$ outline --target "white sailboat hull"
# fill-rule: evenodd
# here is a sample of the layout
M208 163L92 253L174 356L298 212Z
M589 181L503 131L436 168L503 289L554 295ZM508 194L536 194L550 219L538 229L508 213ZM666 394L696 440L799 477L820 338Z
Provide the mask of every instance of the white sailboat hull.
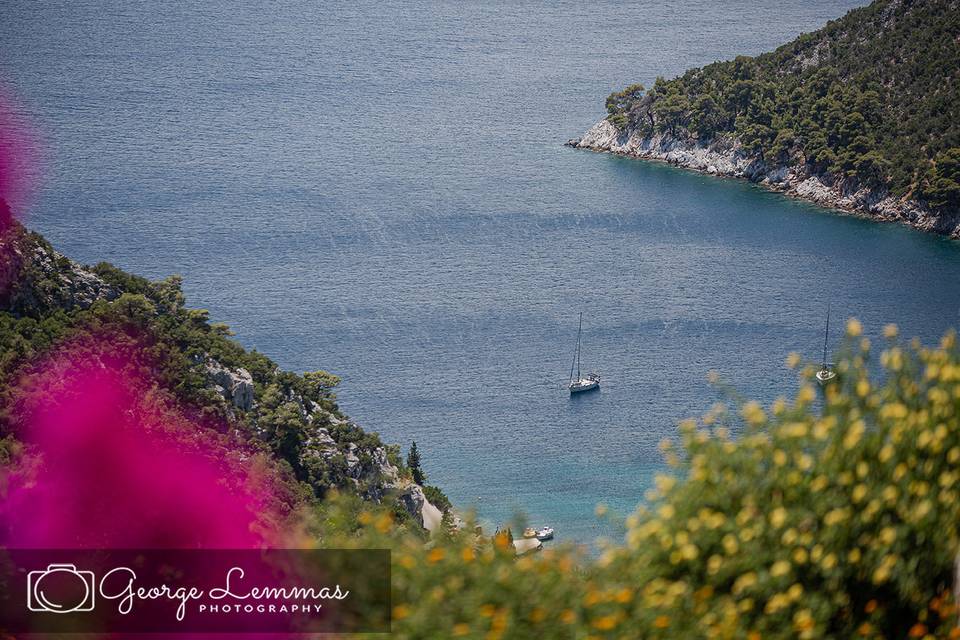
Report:
M582 378L569 384L569 390L571 394L579 393L593 390L598 388L600 383L599 376L594 377Z

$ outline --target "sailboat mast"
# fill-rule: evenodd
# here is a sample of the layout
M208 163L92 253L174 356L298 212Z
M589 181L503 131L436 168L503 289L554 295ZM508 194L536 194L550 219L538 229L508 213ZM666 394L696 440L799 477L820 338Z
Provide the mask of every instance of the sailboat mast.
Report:
M829 331L830 311L830 303L828 303L828 310L826 322L824 343L823 356L823 367L826 368L827 360L827 351Z
M576 360L577 366L577 380L581 380L580 359L581 342L582 324L582 310L579 315L578 335L577 342Z
M578 330L577 344L574 357L571 363L570 378L571 384L574 380L573 376L575 367L576 367L579 354L579 349L580 335Z

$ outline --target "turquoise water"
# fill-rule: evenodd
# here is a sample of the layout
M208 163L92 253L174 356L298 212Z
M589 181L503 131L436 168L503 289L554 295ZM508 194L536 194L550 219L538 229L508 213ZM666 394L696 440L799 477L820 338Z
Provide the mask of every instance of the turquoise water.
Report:
M656 445L681 418L702 413L720 396L705 380L712 368L746 395L769 401L796 388L782 361L791 349L817 358L827 299L839 317L857 315L873 337L887 321L930 342L959 320L960 246L939 238L837 215L744 184L560 146L596 121L610 90L734 55L768 49L845 12L855 1L699 3L378 3L320 4L285 2L263 10L215 1L180 8L116 2L28 3L6 8L0 26L0 82L14 91L48 143L47 170L28 222L81 262L109 261L152 278L182 272L189 300L232 326L243 344L266 352L289 370L329 369L343 376L342 406L360 422L394 442L418 441L428 473L461 506L475 505L490 522L505 522L518 509L556 527L559 540L587 540L617 531L592 516L598 502L625 513L640 501L661 461ZM584 310L584 362L604 374L601 392L573 398L558 388L569 372L579 310Z

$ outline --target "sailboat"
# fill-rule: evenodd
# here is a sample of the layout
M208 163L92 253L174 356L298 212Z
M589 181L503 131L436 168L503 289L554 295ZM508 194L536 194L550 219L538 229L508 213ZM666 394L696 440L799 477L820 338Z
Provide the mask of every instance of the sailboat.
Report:
M816 373L816 377L820 385L824 385L828 383L836 377L836 373L833 369L833 363L827 362L827 353L829 333L830 310L830 306L828 303L828 310L826 322L822 364L821 369Z
M568 387L571 394L593 390L598 388L600 383L600 376L596 373L581 374L580 363L581 342L582 328L582 312L579 313L579 320L578 333L574 360L571 366L570 379ZM576 377L574 377L574 367L576 370Z

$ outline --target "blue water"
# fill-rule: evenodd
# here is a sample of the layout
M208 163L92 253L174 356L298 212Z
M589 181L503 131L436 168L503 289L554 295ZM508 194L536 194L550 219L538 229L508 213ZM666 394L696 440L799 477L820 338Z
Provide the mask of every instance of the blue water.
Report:
M506 522L517 509L557 528L559 540L584 540L616 531L592 516L601 501L625 513L640 501L661 461L656 445L681 418L702 413L719 395L705 380L712 368L745 394L767 401L796 388L782 361L791 349L817 358L827 299L838 317L859 316L872 336L888 321L930 342L958 320L960 246L936 237L838 215L739 183L561 147L599 118L608 91L738 54L767 50L844 13L858 2L559 2L423 2L279 3L264 9L217 1L180 5L98 1L7 5L0 26L0 83L14 91L48 144L43 186L30 209L29 222L66 253L86 263L105 259L150 278L182 273L190 302L233 326L239 340L294 370L328 369L342 375L341 405L363 425L398 443L419 442L430 480L492 522ZM573 399L557 388L568 376L579 310L584 310L584 362L604 374L602 391Z

